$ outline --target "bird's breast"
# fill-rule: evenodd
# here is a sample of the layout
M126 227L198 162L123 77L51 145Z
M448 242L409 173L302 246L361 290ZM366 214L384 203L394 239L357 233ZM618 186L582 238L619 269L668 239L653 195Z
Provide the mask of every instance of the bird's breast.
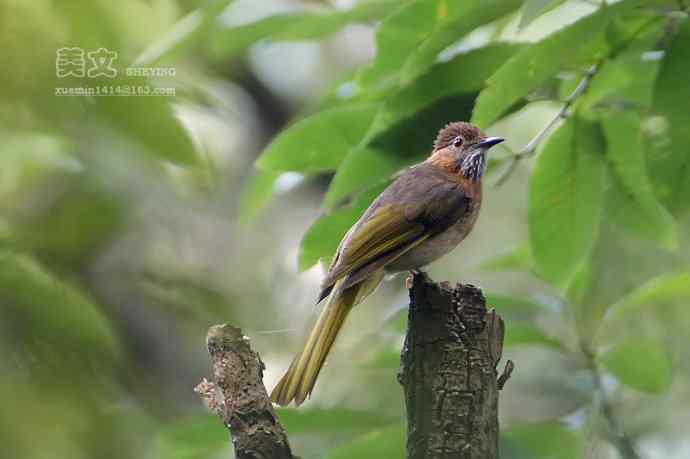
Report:
M385 267L388 272L398 272L421 268L440 258L455 248L469 233L475 224L479 211L480 201L475 201L470 210L465 213L457 222L444 231L430 238L406 253L392 263Z

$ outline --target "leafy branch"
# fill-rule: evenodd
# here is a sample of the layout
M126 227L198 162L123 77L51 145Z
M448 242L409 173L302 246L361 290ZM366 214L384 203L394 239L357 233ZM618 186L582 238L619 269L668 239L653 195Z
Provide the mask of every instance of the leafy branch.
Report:
M511 162L501 175L495 184L496 187L502 185L512 174L521 160L532 156L536 153L536 149L558 123L562 119L567 118L569 109L573 106L577 99L585 93L589 87L593 79L600 69L605 59L611 59L615 57L641 34L656 23L656 18L653 18L643 24L630 36L628 40L620 44L610 51L606 57L590 67L576 87L564 102L561 108L547 124L519 152L514 153L510 156ZM606 2L602 2L602 6L605 6Z
M596 63L588 69L584 76L572 92L564 102L561 108L555 115L526 145L518 152L512 154L510 164L504 171L495 184L497 187L503 184L515 170L518 164L522 159L530 157L534 155L538 147L561 119L567 118L569 109L583 93L584 94L590 85L593 78L600 68L601 63Z

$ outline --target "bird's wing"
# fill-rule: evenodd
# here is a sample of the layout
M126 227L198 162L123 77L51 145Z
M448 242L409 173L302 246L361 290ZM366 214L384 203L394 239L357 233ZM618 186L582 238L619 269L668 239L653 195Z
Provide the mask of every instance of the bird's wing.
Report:
M401 177L382 193L342 240L330 269L322 285L321 299L327 295L336 281L349 275L348 284L356 283L358 279L384 267L428 238L446 229L455 222L464 212L469 203L458 183L450 181L445 177L427 169L418 167Z
M395 254L399 256L428 237L424 225L407 219L403 206L391 205L379 206L365 221L360 221L348 234L343 240L332 265L323 283L324 291L341 278L373 264L383 267L386 263L391 261L387 255ZM328 295L325 291L322 296Z

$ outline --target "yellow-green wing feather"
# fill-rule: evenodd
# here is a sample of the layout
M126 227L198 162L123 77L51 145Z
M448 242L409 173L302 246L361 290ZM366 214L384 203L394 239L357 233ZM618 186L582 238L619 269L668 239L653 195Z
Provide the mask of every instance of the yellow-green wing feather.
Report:
M331 286L338 280L349 274L358 271L390 254L396 252L399 256L408 249L416 245L428 236L423 225L406 218L403 206L386 205L380 207L364 221L360 221L348 234L341 244L336 261L331 268L323 284L324 288Z

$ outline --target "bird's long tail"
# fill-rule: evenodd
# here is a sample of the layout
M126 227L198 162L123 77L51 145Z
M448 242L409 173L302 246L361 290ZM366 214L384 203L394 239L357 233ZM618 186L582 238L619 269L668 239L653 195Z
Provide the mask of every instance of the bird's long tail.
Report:
M273 390L271 394L272 401L282 406L288 405L293 399L298 406L311 394L321 369L334 342L346 318L353 306L359 303L377 287L383 277L384 273L380 271L373 274L361 282L346 289L342 288L344 280L338 281L327 299L324 307L310 333L302 350L294 359L289 368Z

